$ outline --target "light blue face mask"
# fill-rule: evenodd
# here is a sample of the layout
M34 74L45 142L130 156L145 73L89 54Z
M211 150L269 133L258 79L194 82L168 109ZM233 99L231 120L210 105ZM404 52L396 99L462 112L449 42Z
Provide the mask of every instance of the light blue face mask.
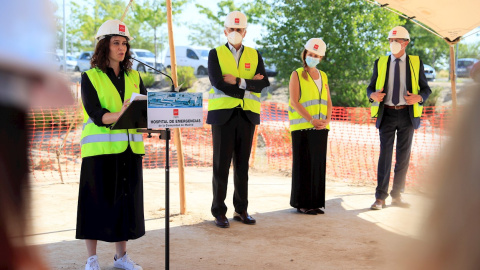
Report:
M307 56L305 60L306 64L310 67L312 68L316 66L320 61L320 59L319 58L315 58L308 56Z

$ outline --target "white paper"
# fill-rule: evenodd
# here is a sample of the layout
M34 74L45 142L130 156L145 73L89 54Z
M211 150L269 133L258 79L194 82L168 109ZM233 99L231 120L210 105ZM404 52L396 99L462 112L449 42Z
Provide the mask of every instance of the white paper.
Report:
M134 101L135 100L147 100L147 96L145 95L140 94L133 92L131 98L130 97L130 102Z

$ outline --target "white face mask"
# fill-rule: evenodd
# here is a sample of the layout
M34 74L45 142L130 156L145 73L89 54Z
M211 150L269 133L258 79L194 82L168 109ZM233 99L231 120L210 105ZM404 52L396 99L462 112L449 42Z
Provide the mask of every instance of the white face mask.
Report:
M242 35L239 33L235 31L231 31L227 36L228 41L233 45L236 45L241 43L243 39Z
M402 48L402 45L399 43L395 41L391 42L390 43L390 49L392 53L392 54L396 54L400 52Z

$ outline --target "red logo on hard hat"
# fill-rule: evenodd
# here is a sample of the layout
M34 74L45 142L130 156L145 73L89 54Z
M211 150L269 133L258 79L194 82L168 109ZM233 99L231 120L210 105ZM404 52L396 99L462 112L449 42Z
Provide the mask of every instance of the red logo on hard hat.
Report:
M245 67L246 69L250 69L250 63L245 63Z
M318 50L319 46L318 44L315 44L313 48L314 50Z
M396 35L397 31L395 30L391 33L394 35Z
M125 25L121 25L120 23L119 28L119 32L125 32Z
M178 109L173 109L173 115L174 117L178 117L179 113Z
M235 18L234 22L236 23L234 24L239 24L240 23L240 19L239 18Z

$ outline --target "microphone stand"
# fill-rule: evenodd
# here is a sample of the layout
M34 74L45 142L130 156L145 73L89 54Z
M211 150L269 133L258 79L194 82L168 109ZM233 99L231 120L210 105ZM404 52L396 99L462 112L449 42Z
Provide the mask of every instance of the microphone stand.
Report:
M166 128L165 130L140 129L138 129L139 132L148 133L148 138L152 138L151 133L160 133L159 138L161 140L166 140L166 150L165 179L165 269L169 270L169 230L169 219L170 215L169 206L169 168L170 170L169 161L169 148L170 132L170 128ZM170 79L172 84L171 88L171 92L175 92L175 86L172 78L168 75L160 71L141 61L134 58L130 58L164 75Z
M171 92L175 92L175 86L173 80L170 76L163 72L147 64L146 63L135 58L129 58L136 61L146 66L155 71L156 71L161 74L167 77L171 80Z

